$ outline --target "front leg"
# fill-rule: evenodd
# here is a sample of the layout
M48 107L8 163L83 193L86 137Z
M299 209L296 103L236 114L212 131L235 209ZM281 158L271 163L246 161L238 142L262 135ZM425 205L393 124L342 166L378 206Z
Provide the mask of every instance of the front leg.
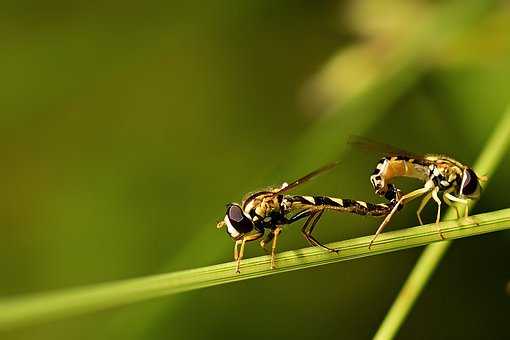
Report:
M245 243L248 242L256 240L263 236L263 232L257 232L257 233L250 235L245 236L241 239L236 241L235 245L234 246L234 260L237 260L236 271L236 273L240 273L240 263L244 255L244 251ZM240 244L240 249L238 253L238 247Z

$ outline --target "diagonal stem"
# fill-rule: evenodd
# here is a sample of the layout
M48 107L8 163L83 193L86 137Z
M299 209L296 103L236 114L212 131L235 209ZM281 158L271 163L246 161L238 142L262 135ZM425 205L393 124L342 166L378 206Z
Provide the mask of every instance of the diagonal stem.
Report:
M276 269L270 269L271 256L264 256L248 259L242 262L241 274L234 273L235 263L231 262L189 270L107 283L29 296L23 296L0 301L0 331L27 326L125 305L132 303L207 287L219 285L337 262L350 260L424 245L441 240L434 223L424 226L409 228L382 234L375 244L373 250L367 249L372 236L363 237L329 244L330 247L341 249L339 254L327 252L318 247L313 247L280 253L277 257ZM473 216L467 218L440 223L443 234L450 239L472 236L501 230L510 229L510 208Z

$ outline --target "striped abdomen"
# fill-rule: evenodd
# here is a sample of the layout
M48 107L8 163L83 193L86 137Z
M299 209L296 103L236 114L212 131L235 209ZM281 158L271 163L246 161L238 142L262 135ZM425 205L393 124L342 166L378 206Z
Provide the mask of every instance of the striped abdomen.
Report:
M358 201L349 199L345 199L323 196L293 196L288 198L294 205L320 207L325 209L341 211L360 215L377 216L386 216L392 209L395 204L374 204L362 201Z

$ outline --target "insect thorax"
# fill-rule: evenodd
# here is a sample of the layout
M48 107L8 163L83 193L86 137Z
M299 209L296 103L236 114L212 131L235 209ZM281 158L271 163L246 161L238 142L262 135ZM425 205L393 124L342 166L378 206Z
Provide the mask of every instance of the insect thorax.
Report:
M275 195L271 192L260 192L249 197L243 204L243 210L250 216L256 227L260 228L267 228L279 222L284 219L286 201L284 200L283 195Z
M433 164L429 165L429 177L432 182L441 190L445 190L453 187L456 188L460 186L460 182L462 178L463 169L455 163L452 162L448 159L437 159Z

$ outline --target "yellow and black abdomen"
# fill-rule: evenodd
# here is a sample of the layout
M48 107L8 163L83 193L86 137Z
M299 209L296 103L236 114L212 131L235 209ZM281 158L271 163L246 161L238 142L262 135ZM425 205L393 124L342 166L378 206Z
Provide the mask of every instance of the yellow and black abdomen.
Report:
M314 208L340 211L359 215L378 216L383 216L389 213L393 207L393 204L374 204L367 202L348 199L343 199L325 196L293 196L291 199L296 207L306 208L313 210Z

